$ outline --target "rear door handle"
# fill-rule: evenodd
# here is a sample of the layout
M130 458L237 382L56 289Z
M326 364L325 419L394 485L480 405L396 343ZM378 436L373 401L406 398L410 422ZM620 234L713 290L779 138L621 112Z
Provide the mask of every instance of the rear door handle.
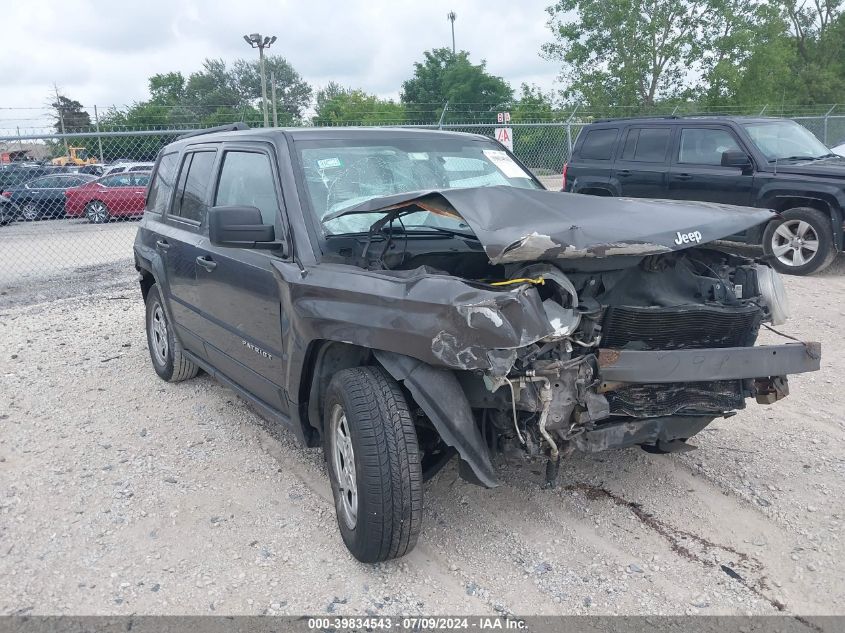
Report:
M630 170L619 170L616 174L620 177L627 177L631 175L631 174Z
M198 256L196 259L196 263L207 271L210 272L214 270L218 264L211 259L205 256Z
M673 177L677 180L688 180L692 179L693 175L686 173L680 173L682 174L677 174Z
M156 242L156 246L158 250L162 251L166 251L170 248L170 244L165 240L157 240Z

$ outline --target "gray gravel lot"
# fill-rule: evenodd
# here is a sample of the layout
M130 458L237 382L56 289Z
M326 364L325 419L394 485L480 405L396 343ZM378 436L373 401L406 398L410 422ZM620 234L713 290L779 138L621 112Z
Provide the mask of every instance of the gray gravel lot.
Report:
M119 261L131 262L132 246L139 223L132 221L119 221L98 225L92 224L86 219L75 218L32 222L15 222L0 229L0 284L17 283L31 284L55 277L60 273L71 273L80 267L107 267Z
M424 525L418 548L402 560L367 567L350 558L338 534L321 451L300 449L289 434L274 430L231 392L204 376L175 386L158 380L149 363L140 297L129 265L97 263L69 274L59 282L0 284L0 614L267 614L330 613L703 614L843 614L843 528L845 468L842 390L845 313L845 264L841 261L821 276L787 279L794 316L782 331L824 343L823 371L792 379L792 396L772 407L755 406L712 425L694 441L701 449L684 455L655 456L636 449L571 457L562 468L560 490L540 491L543 464L518 460L499 464L503 486L490 491L460 481L452 464L426 486Z

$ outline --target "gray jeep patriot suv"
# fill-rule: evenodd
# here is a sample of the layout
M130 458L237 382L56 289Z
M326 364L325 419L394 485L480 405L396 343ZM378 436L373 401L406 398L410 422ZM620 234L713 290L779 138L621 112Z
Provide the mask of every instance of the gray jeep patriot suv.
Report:
M486 487L497 486L497 455L512 448L546 462L545 486L555 486L559 462L572 452L639 446L656 453L691 449L687 441L716 418L734 416L750 398L768 405L788 395L787 374L818 370L821 346L792 340L780 345L754 346L760 328L786 320L786 303L780 277L767 264L724 252L710 242L769 221L773 211L702 203L611 199L545 191L535 177L498 143L482 136L419 130L306 128L286 130L219 130L187 136L165 147L158 157L134 248L146 310L147 337L153 368L164 381L188 380L202 369L249 401L263 416L294 434L304 445L324 447L342 538L355 558L372 563L411 551L421 529L424 482L455 458L463 478Z

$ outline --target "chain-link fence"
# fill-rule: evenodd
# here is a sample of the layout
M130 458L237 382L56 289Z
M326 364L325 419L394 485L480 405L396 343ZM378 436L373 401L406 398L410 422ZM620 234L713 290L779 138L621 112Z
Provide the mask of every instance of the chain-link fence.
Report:
M121 262L130 265L137 218L143 213L146 189L155 157L161 148L189 130L105 131L61 135L53 133L0 136L0 176L0 286L36 283L78 269L94 270ZM579 132L594 117L573 117L564 122L489 124L448 124L415 126L481 134L494 137L496 128L507 126L511 129L514 154L550 189L560 189L562 168L569 158ZM820 138L832 144L845 136L845 116L794 117Z

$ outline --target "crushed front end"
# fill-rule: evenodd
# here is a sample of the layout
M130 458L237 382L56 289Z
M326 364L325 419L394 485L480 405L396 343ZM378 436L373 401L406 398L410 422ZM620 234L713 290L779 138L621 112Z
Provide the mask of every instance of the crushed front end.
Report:
M781 325L789 311L781 279L765 262L736 255L710 243L771 219L771 211L714 204L648 200L612 199L501 187L480 187L402 194L366 202L335 215L382 211L365 238L336 239L337 262L355 262L369 270L368 287L383 277L397 283L385 324L414 323L401 337L382 338L374 357L398 380L402 381L420 408L419 432L425 452L436 455L443 444L457 451L465 467L462 473L489 487L497 482L490 456L516 447L534 456L548 456L547 481L554 482L560 457L575 450L589 452L638 445L658 453L689 449L688 440L716 418L734 416L751 398L768 405L788 395L787 375L820 369L820 346L786 337L783 345L755 346L761 328ZM412 232L394 227L404 214L429 213L425 226L430 232L408 240Z
M513 364L506 373L464 374L462 381L474 409L482 410L481 423L492 426L499 443L517 444L533 455L549 454L548 482L554 481L559 458L572 450L593 451L637 445L660 453L691 448L685 442L717 417L729 417L744 407L748 397L768 405L788 395L787 374L819 370L820 344L789 341L782 345L754 346L761 326L783 323L787 315L786 301L778 274L764 264L713 249L698 248L615 263L611 270L591 260L509 266L510 277L532 285L543 301L553 332L544 338L517 350Z

